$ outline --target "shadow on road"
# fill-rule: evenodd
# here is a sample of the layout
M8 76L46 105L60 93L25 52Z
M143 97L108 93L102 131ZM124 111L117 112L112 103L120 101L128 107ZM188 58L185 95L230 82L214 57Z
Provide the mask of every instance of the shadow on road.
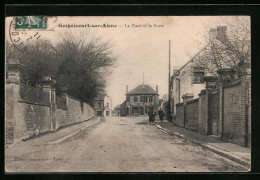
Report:
M148 125L150 123L148 122L140 122L136 123L136 125Z

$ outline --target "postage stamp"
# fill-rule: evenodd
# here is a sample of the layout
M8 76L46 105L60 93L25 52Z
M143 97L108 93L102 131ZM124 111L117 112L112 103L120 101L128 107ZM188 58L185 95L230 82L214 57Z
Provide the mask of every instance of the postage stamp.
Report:
M47 29L47 17L45 16L17 16L19 17L15 17L15 28L18 29Z

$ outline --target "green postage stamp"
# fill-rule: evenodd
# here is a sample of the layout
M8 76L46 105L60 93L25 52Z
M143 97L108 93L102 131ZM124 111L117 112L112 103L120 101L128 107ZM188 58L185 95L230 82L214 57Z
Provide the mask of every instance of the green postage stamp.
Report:
M45 16L17 16L19 17L15 17L15 28L18 29L47 29L47 17Z

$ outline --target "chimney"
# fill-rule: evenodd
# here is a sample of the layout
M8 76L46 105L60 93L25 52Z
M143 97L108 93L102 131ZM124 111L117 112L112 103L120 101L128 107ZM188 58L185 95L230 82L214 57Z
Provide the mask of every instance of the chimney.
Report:
M158 94L158 85L156 85L156 91Z
M217 35L217 28L211 28L209 31L209 39L212 40L216 39Z
M128 93L128 85L126 85L126 93Z
M227 36L226 32L227 28L226 26L218 26L217 29L217 39L219 39L221 41L226 41L227 40Z

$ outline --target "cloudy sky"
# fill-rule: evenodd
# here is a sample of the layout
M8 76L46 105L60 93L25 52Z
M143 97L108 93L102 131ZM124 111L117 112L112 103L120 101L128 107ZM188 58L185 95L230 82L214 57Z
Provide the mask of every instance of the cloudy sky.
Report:
M168 71L169 49L169 40L171 40L171 62L172 66L182 66L189 60L191 56L195 55L201 47L197 41L204 42L201 34L205 34L205 30L210 27L214 28L219 25L223 25L220 19L224 17L202 16L175 16L167 17L163 16L143 17L113 17L48 17L48 31L40 31L41 38L49 39L54 42L59 40L66 33L71 32L74 34L79 34L79 32L90 32L101 37L105 40L111 40L114 44L113 51L118 57L116 66L113 70L111 75L107 77L107 94L112 97L113 107L121 103L125 100L126 86L127 84L130 90L143 83L143 72L144 74L144 83L150 85L154 90L157 84L159 87L159 92L160 96L167 93L168 89ZM68 25L98 25L103 23L115 26L107 28L97 27L60 27ZM6 36L8 39L9 27L12 18L6 19ZM231 16L223 18L236 18Z

